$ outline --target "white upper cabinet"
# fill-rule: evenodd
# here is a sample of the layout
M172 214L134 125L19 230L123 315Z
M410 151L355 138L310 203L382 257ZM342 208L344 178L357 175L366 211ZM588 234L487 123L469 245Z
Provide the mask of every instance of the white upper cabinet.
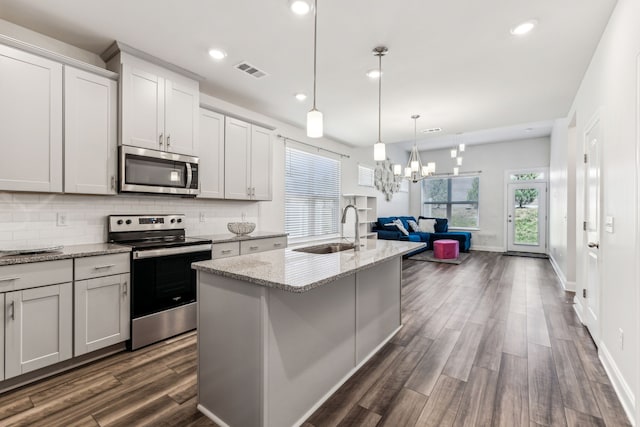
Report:
M250 154L251 126L249 123L228 117L225 120L225 198L230 199L251 200L250 169Z
M198 82L132 56L123 54L119 57L121 61L121 120L122 144L127 145L187 155L198 155L198 145L199 87Z
M62 64L0 44L0 138L3 142L4 149L0 159L0 190L50 192L62 192Z
M271 132L266 129L252 125L251 140L251 164L252 200L272 200L272 185L271 181L272 173L272 147Z
M200 120L199 157L200 161L199 166L200 193L198 198L204 198L221 199L225 197L224 184L225 180L224 135L224 116L220 114L204 109L200 109Z
M225 122L225 198L229 199L250 200L271 200L272 194L271 174L272 166L272 144L270 130L236 119L226 117Z
M71 67L64 66L64 104L65 142L64 191L68 193L103 194L116 194L117 166L117 81Z

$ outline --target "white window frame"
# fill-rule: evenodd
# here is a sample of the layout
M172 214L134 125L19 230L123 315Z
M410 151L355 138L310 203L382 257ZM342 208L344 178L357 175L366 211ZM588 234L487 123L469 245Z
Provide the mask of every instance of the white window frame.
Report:
M470 175L454 176L435 176L431 178L427 178L422 182L438 179L446 179L448 180L464 178L476 178L480 181L478 183L479 189L478 189L477 212L477 225L470 227L462 227L453 225L450 218L448 218L448 226L449 230L477 231L480 230L480 190L480 182L481 174L468 174ZM420 192L421 207L420 208L420 215L423 216L423 209L425 205L424 196L423 183L421 183ZM464 202L451 202L451 196L449 193L447 202L440 202L439 204L447 205L447 212L451 211L448 205L459 204L464 204Z

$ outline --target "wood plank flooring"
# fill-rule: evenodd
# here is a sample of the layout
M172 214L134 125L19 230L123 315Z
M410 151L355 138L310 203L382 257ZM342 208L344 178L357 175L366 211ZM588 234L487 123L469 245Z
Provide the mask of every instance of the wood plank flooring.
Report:
M345 426L621 426L630 425L597 356L595 346L573 312L572 295L562 291L548 260L544 259L509 257L487 252L473 252L472 256L460 265L405 260L403 268L403 327L400 332L303 423L304 427ZM130 353L122 353L81 368L0 395L0 426L216 426L196 410L196 336L192 333Z

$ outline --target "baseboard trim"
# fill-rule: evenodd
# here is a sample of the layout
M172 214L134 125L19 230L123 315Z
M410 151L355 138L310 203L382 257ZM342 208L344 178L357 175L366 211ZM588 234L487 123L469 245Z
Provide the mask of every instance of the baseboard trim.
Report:
M582 325L583 324L584 326L584 322L582 314L583 314L583 306L581 301L577 293L574 297L574 311L576 314Z
M575 291L575 282L573 288L570 287L569 282L567 282L566 277L564 273L555 259L551 253L548 254L551 265L560 281L561 285L565 291Z
M632 426L636 426L635 411L635 397L631 389L625 380L608 350L603 342L601 340L598 346L598 356L604 367L606 372L612 383L614 389L619 399Z
M221 427L231 427L223 421L218 417L203 406L202 405L198 403L197 405L197 409L208 418L213 421Z
M502 247L488 246L478 246L474 245L469 249L472 251L477 251L498 252L503 252L506 250Z

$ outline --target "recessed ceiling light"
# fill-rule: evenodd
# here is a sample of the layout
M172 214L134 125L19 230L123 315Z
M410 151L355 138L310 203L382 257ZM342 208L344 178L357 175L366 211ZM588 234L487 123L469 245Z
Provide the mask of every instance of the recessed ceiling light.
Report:
M311 10L311 6L309 2L302 0L289 0L289 6L292 12L298 15L304 15L308 14Z
M510 32L514 35L523 35L528 33L534 29L537 25L537 20L533 19L521 23L516 26L511 28Z
M385 74L383 73L382 73L377 69L371 69L373 70L369 70L366 74L366 76L372 79L376 79L380 77L381 74Z
M304 101L307 97L307 95L303 93L297 93L296 95L295 93L295 98L299 101Z
M421 133L437 133L442 131L442 128L436 127L432 128L426 129L421 130Z
M210 51L209 49L209 54L213 59L220 60L224 59L227 55L227 54L224 50L220 49L211 49Z

